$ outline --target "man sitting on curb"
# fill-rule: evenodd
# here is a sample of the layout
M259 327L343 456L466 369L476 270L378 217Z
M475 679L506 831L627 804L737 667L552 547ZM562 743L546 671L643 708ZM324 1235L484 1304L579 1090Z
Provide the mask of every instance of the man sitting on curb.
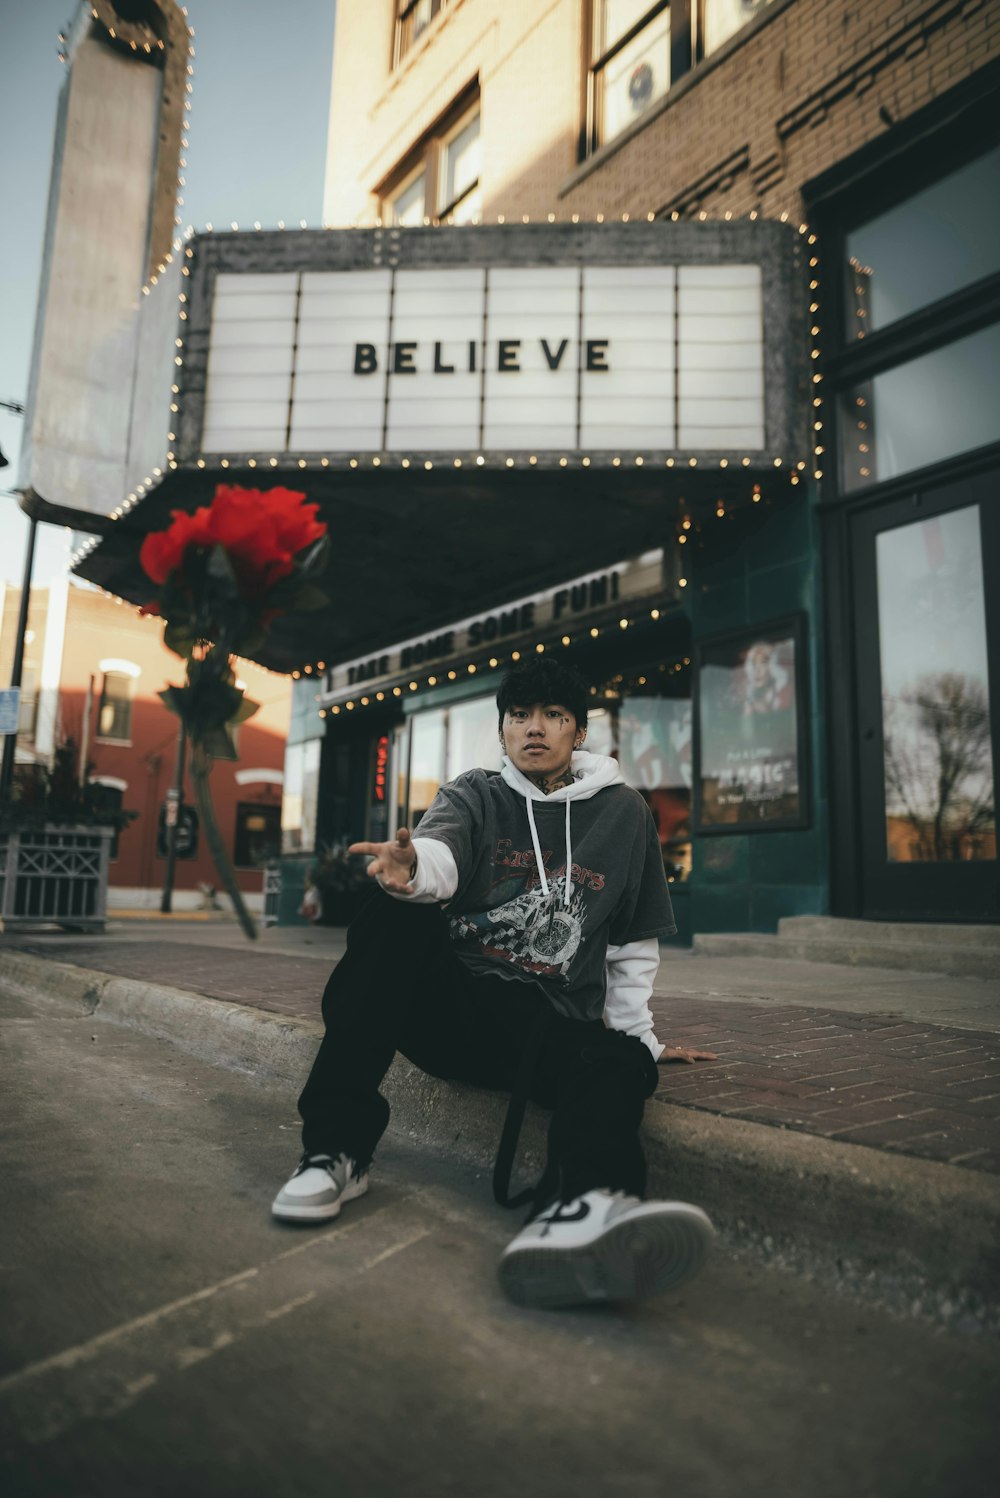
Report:
M577 673L551 660L532 660L507 671L497 696L503 763L500 773L474 769L441 788L412 840L403 828L392 843L355 843L350 851L372 855L368 871L382 887L349 928L347 950L323 994L325 1036L299 1102L305 1151L297 1170L275 1199L272 1213L285 1221L326 1221L367 1190L369 1166L390 1114L379 1088L397 1050L433 1076L513 1093L494 1177L495 1195L506 1205L532 1200L533 1215L504 1252L498 1268L503 1289L516 1303L551 1307L652 1296L679 1283L700 1268L713 1230L704 1211L687 1203L643 1200L647 1168L638 1135L645 1100L657 1086L656 1060L715 1058L692 1049L661 1047L653 1032L648 1002L659 960L658 938L675 930L656 829L643 797L624 783L615 760L581 751L587 728L587 687ZM509 1200L507 1182L526 1096L552 1111L545 1173L535 1189Z

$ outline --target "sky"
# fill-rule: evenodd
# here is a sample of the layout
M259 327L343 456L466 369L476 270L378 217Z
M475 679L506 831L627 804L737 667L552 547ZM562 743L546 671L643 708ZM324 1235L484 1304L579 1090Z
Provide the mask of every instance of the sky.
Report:
M283 221L321 226L335 0L189 0L187 18L194 31L194 77L181 226L260 221L266 227ZM57 104L68 71L58 58L58 36L77 13L77 0L0 0L0 379L0 401L26 402ZM28 526L15 495L23 418L0 409L0 445L11 466L0 470L0 583L21 583ZM32 581L41 586L68 566L70 533L60 527L38 526Z

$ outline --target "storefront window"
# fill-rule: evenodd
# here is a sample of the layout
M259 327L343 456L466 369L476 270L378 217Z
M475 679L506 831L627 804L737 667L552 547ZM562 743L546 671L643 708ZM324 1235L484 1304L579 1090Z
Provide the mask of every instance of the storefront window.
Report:
M397 824L415 829L442 784L473 768L500 769L500 753L495 697L490 695L455 705L414 714L394 736L393 751L397 790Z
M468 701L448 710L446 753L446 779L450 780L470 768L499 769L501 762L497 709L494 696L489 696Z
M321 740L314 739L286 747L281 818L281 844L283 853L314 852L317 809Z
M1000 146L944 179L849 233L846 238L847 338L863 338L1000 270Z
M971 506L880 533L877 538L878 618L882 686L887 858L890 863L985 860L997 857L987 660L983 564L978 506Z
M851 387L842 397L841 414L843 485L848 490L873 484L1000 440L1000 402L996 399L1000 378L1000 324L995 324Z
M589 713L585 750L618 758L625 781L640 791L649 806L658 829L668 878L673 882L688 879L691 867L691 704L688 672L653 665L648 671L610 682ZM473 768L500 769L501 758L495 698L493 694L448 707L415 714L397 735L394 746L397 781L397 824L415 829L442 784Z

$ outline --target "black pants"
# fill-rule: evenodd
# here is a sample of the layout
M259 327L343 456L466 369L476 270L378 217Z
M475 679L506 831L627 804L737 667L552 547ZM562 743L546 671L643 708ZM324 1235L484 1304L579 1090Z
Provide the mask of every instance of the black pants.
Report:
M393 900L377 889L348 930L347 952L330 977L321 1003L326 1033L299 1102L306 1152L345 1152L362 1164L369 1163L388 1122L390 1107L378 1089L398 1049L421 1070L437 1077L510 1092L530 1032L549 1001L533 983L472 974L455 956L440 907ZM602 1022L567 1019L552 1011L528 1088L528 1097L553 1112L549 1133L549 1198L570 1199L595 1186L643 1196L647 1169L638 1136L645 1100L657 1087L656 1065L643 1041L606 1029Z

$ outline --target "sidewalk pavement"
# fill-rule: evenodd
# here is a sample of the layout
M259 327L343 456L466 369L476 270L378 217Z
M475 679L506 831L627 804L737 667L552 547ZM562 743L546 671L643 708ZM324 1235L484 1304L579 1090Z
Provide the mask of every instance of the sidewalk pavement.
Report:
M678 1150L700 1163L688 1176L704 1191L734 1192L733 1221L743 1228L769 1190L765 1176L785 1183L753 1229L763 1244L794 1240L804 1183L811 1181L840 1225L837 1260L851 1255L851 1231L857 1236L857 1262L865 1262L866 1213L893 1205L881 1224L881 1234L939 1233L937 1266L921 1266L954 1297L962 1252L954 1247L963 1213L977 1241L970 1250L980 1300L991 1283L1000 1302L997 1238L1000 1216L1000 982L758 957L705 957L665 947L652 1005L659 1040L717 1052L715 1063L665 1064L647 1120L652 1134L669 1139L672 1183L678 1178ZM295 1030L309 1054L318 1034L320 997L328 974L345 949L343 928L268 928L251 944L230 918L206 920L138 913L112 919L104 936L86 936L42 928L0 935L0 975L24 983L25 958L65 964L196 999L201 1027L218 1013L220 1056L225 1018L236 1012L275 1033ZM425 1088L415 1107L432 1134L442 1086L413 1074ZM470 1133L467 1107L454 1138ZM742 1197L733 1184L743 1171ZM840 1207L858 1198L858 1211Z
M663 1065L655 1100L1000 1175L1000 982L762 958L710 958L665 947L652 1007L658 1038L665 1044L689 1044L718 1054L717 1063ZM345 928L297 927L263 929L258 943L248 942L231 919L157 918L146 913L112 920L104 936L83 937L44 928L0 937L0 951L8 948L305 1020L317 1020L325 978L344 952Z

